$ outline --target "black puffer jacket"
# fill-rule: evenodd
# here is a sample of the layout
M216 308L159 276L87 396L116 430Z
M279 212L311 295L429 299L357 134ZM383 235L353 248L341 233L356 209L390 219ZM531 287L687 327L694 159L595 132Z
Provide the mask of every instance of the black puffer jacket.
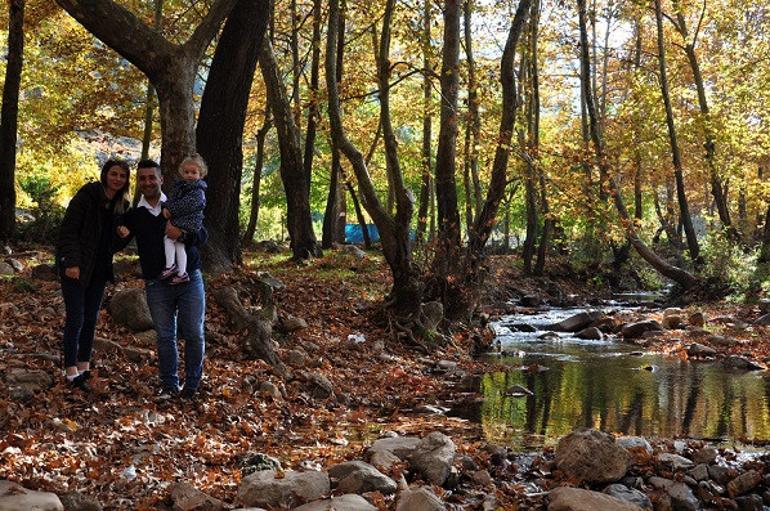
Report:
M117 226L116 218L114 214L109 225L104 225L104 215L100 214L99 208L107 207L108 203L103 186L100 182L93 182L85 185L80 189L70 202L63 219L56 247L56 258L57 266L61 276L66 268L76 266L80 268L80 283L85 286L90 283L97 262L96 258L99 246L102 229L107 228L113 234ZM110 256L109 273L109 280L113 278L111 259ZM125 202L125 208L129 203Z

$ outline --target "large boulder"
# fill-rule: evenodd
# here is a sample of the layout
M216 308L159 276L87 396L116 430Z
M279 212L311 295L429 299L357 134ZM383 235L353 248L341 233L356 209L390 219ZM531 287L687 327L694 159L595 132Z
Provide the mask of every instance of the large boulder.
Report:
M293 511L377 511L377 508L371 504L365 499L359 495L353 494L347 494L337 497L308 503L293 509Z
M602 483L614 482L622 478L625 474L630 462L630 457L626 449L617 444L613 436L595 429L579 428L561 439L557 445L555 458L558 468L564 472L566 476L579 481Z
M389 453L401 460L407 460L417 447L421 441L418 437L405 436L392 437L377 439L367 451L371 459L375 454L384 452Z
M397 485L395 481L389 477L383 474L373 466L367 463L360 461L351 461L333 466L329 470L329 476L335 484L338 491L349 493L363 493L371 491L378 491L384 494L394 493L397 489Z
M425 479L436 485L441 486L446 481L450 474L454 460L456 449L455 445L450 438L439 432L432 432L421 440L409 458L410 465L425 477Z
M140 288L129 288L116 292L110 303L109 309L114 321L121 325L125 326L134 332L142 332L153 328L153 322L146 299L145 291Z
M174 511L222 511L225 507L225 503L198 490L188 483L180 483L173 484L170 488L170 493Z
M647 320L643 321L625 324L622 328L621 331L622 336L626 339L631 339L643 336L646 332L655 331L663 331L663 327L655 320Z
M5 480L0 480L0 511L64 511L63 505L58 497L52 493L28 490L16 483Z
M276 478L276 472L272 470L255 472L243 479L237 493L236 501L241 505L248 506L281 507L292 507L307 502L324 498L330 491L330 481L327 473L312 471L306 472L286 471L283 478Z
M398 497L398 501L396 507L396 511L443 511L446 509L443 503L433 492L426 488L422 487L421 488L405 490L400 493Z
M604 313L600 311L589 311L580 313L563 320L548 327L551 330L565 332L577 332L587 327L592 323L604 317Z
M643 511L643 508L631 502L609 495L597 492L575 488L559 487L552 491L549 496L550 502L548 506L548 511Z
M6 375L5 379L9 389L10 397L16 400L25 401L31 398L37 393L47 389L53 385L53 378L47 371L41 370L31 370L20 368L9 369Z

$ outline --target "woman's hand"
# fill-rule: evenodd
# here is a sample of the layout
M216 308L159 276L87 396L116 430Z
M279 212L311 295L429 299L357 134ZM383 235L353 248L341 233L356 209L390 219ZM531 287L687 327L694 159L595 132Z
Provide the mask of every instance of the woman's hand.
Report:
M126 238L130 233L129 229L125 226L122 225L117 227L117 232L118 236L122 238Z
M80 270L79 266L74 266L72 267L67 267L65 270L65 274L68 278L76 280L80 278Z

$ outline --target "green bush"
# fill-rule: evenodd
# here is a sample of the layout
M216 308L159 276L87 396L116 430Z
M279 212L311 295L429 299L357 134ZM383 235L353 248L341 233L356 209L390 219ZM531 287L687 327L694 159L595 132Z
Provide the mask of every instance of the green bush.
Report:
M55 202L55 198L59 190L59 186L53 184L48 176L37 173L23 177L19 183L22 189L31 197L35 204L31 211L34 220L23 223L18 226L19 237L24 241L50 243L56 239L61 222L66 210Z
M757 268L756 264L757 255L756 250L746 250L738 244L733 242L722 231L710 231L701 242L701 253L704 263L702 274L709 288L741 297L756 287Z

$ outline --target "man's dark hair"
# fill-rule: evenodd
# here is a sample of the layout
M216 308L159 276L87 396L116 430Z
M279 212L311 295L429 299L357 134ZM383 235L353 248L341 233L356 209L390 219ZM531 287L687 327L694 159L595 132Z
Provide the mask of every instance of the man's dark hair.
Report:
M153 160L150 159L140 160L137 166L138 169L149 168L160 168L158 163Z

